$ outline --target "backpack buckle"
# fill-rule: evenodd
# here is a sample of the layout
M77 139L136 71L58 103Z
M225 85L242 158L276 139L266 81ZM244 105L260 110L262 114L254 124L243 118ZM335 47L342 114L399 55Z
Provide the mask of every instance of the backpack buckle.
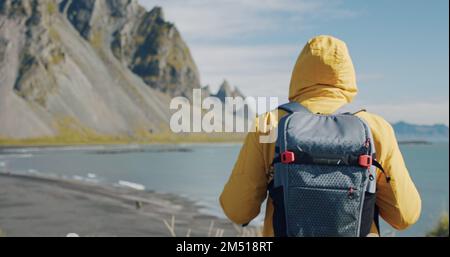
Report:
M358 164L361 166L366 168L370 168L372 165L372 161L373 161L371 156L369 155L361 155L360 157L359 155Z
M291 163L295 161L295 156L294 152L288 151L286 151L281 154L281 161L283 164L287 164Z

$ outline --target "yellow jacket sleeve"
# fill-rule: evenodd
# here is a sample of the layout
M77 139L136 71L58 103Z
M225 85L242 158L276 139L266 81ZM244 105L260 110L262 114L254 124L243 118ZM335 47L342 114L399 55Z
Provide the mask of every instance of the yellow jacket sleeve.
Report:
M234 167L231 175L220 197L220 202L226 216L232 221L237 224L247 224L259 214L262 202L265 200L267 192L267 178L265 172L265 159L259 144L257 133L249 133L246 138L244 144L241 149L238 159Z
M397 142L394 131L391 125L382 118L372 114L365 113L361 115L369 124L374 138L377 154L377 158L384 168L387 176L390 176L391 180L388 183L385 176L378 170L377 191L377 205L379 209L381 217L394 228L400 230L407 228L418 220L421 212L421 200L418 192L410 176L404 161Z

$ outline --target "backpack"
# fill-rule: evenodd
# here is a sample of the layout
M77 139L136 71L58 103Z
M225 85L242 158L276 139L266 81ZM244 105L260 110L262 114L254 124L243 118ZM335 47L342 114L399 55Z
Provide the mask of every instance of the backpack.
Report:
M268 189L274 205L273 223L275 237L352 237L367 236L370 232L371 226L374 220L378 228L378 211L376 207L376 167L385 172L375 158L375 151L373 139L368 125L361 119L350 113L328 115L314 114L300 104L293 102L278 107L289 113L280 119L273 163L273 179L270 183Z

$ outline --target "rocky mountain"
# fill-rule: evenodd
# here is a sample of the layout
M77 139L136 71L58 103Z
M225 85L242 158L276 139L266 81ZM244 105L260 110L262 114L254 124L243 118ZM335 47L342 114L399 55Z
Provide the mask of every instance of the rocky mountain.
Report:
M210 94L210 95L219 99L222 103L226 103L226 98L229 97L235 98L236 97L241 97L246 105L241 106L237 105L233 111L227 114L232 115L236 118L241 119L245 124L252 123L256 114L255 106L252 106L250 102L246 101L246 97L237 87L233 87L227 80L224 80L216 94ZM206 92L210 92L209 87L208 87ZM225 111L223 115L226 115Z
M218 98L223 102L225 102L225 98L228 97L241 97L245 99L245 96L241 93L237 87L233 88L226 79L224 81L221 85L218 91L214 96Z
M449 142L449 130L448 126L440 124L436 125L417 125L404 122L399 122L392 125L397 136L399 141L420 141L437 142L442 141Z
M153 88L166 92L173 96L186 96L190 98L192 93L192 88L200 88L198 71L189 51L180 34L174 25L165 21L161 7L156 7L147 13L136 1L126 0L110 0L104 1L92 0L76 1L64 0L60 5L60 9L83 37L95 45L104 46L109 45L115 57Z
M144 131L159 131L167 128L170 115L168 106L171 96L191 96L193 88L200 87L198 71L187 47L174 25L166 21L160 8L147 11L134 0L0 0L0 138L21 138L54 136L69 127L100 134L133 134Z

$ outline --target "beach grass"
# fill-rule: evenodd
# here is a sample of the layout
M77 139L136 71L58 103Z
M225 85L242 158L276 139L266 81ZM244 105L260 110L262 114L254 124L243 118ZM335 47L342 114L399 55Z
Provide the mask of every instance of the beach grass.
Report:
M62 118L57 121L54 126L56 131L58 131L56 136L49 136L30 138L9 138L0 136L0 146L7 147L42 146L86 145L100 145L149 144L167 144L190 143L239 143L243 141L245 137L245 133L174 133L166 129L156 133L141 129L136 129L134 133L117 135L100 134L91 129L82 126L77 122L70 118Z
M262 231L262 227L241 227L235 224L232 224L236 232L235 237L263 237ZM190 237L192 229L188 229L186 235L181 235L177 234L176 229L176 224L175 220L176 220L175 216L173 215L170 220L163 219L163 223L164 223L169 232L172 237ZM215 221L211 221L207 231L206 237L224 237L225 229L220 228L216 227Z
M169 144L192 143L242 143L245 135L238 135L204 134L185 134L159 133L143 138L144 137L124 136L119 135L117 136L112 135L84 136L69 137L60 135L53 137L44 137L20 139L4 138L0 137L0 146L7 147L41 146L54 146L77 145L115 145L136 144L140 144L144 145L149 144Z
M449 214L447 213L443 213L440 218L438 222L433 229L426 234L427 237L449 237Z

